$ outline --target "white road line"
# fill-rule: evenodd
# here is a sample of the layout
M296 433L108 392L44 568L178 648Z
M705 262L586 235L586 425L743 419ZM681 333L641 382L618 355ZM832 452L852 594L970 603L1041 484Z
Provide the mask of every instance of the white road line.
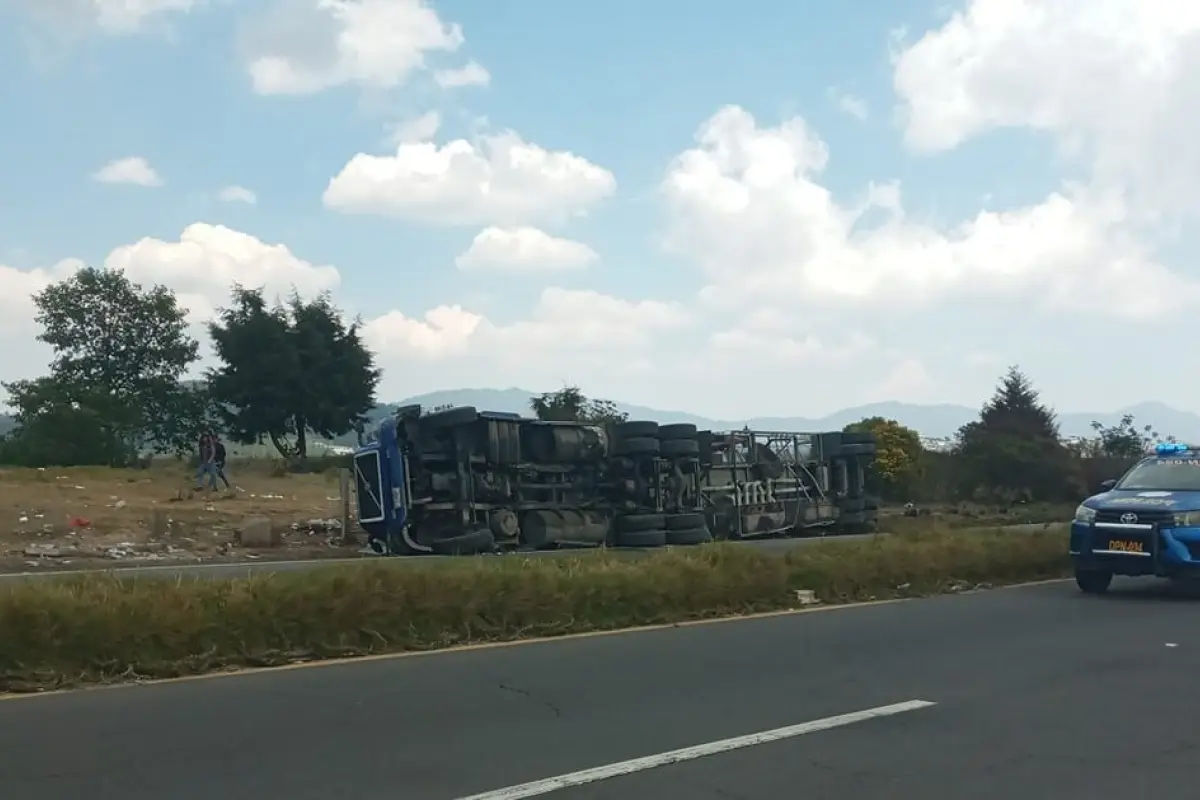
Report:
M460 798L457 800L520 800L545 794L555 791L605 780L659 767L844 726L881 717L891 716L932 706L936 704L922 699L903 702L825 718L799 724L679 749L645 757L638 758Z

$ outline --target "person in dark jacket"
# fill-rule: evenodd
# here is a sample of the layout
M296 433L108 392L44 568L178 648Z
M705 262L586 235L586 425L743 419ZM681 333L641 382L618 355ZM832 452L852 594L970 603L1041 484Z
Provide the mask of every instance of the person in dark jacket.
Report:
M225 485L227 490L232 488L231 484L227 477L225 470L226 462L226 449L223 443L215 435L213 439L214 463L216 475Z
M196 479L196 492L204 489L205 478L208 478L208 489L216 491L217 485L216 450L215 452L216 439L210 432L206 432L201 435L198 446L198 469Z

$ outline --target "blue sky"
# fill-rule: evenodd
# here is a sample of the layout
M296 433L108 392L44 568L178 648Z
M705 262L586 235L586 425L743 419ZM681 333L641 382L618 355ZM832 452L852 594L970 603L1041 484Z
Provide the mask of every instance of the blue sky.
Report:
M0 154L0 260L19 296L69 267L63 258L124 267L138 279L178 286L200 321L225 294L221 278L324 289L310 265L336 266L338 302L365 318L384 367L388 397L465 385L547 387L573 380L595 394L728 416L768 413L814 414L869 400L979 402L1008 363L1021 363L1061 408L1102 410L1148 398L1192 407L1190 387L1145 389L1133 385L1148 364L1170 369L1176 354L1153 355L1164 327L1149 306L1186 300L1195 289L1184 258L1192 239L1169 240L1142 215L1188 229L1192 213L1172 192L1171 173L1196 168L1196 159L1165 171L1152 154L1180 124L1172 97L1188 97L1193 20L1166 17L1158 5L1104 1L1119 23L1099 28L1084 6L1046 0L1044 15L1026 20L995 13L998 1L821 3L748 0L734 8L714 0L584 3L367 0L379 15L425 6L463 35L458 47L425 50L423 68L391 70L387 87L356 73L307 92L278 93L254 84L251 66L264 54L325 66L341 23L314 10L323 1L162 3L166 10L133 21L104 16L106 0L56 0L39 11L31 1L0 11L0 106L10 110ZM553 219L550 182L511 183L508 194L526 212L504 209L479 179L443 176L451 200L484 191L479 212L451 224L412 209L421 190L392 182L348 211L323 201L323 193L357 153L396 156L395 126L432 112L441 119L430 146L461 139L482 153L487 139L510 132L546 151L570 153L611 174L615 190L553 183L576 214ZM779 155L731 122L705 149L693 139L699 127L728 105L753 117L755 136L796 117L828 152L825 165L756 184L748 159ZM455 260L487 228L532 228L591 248L599 258L585 269L542 261L456 269ZM1120 36L1138 21L1134 53L1165 57L1167 70L1126 70L1110 94L1144 104L1150 123L1122 132L1112 99L1086 90L1106 68L1091 37ZM180 233L194 223L224 227L285 251L299 265L273 266L231 239L180 249ZM903 214L876 207L856 223L863 236L836 231L872 184L899 183ZM355 42L383 53L420 52L421 29L371 24ZM122 185L93 178L106 163L143 158L162 185ZM719 187L694 182L709 169L750 188L745 209L714 206ZM1 335L15 344L31 339L27 304L10 298ZM487 70L487 85L439 87L437 74L471 62ZM686 195L663 187L688 149L699 150ZM45 355L28 348L0 377L37 372ZM252 190L254 204L218 199L230 185ZM988 211L996 231L958 229ZM433 323L437 307L458 308L453 322ZM408 197L378 207L383 190ZM349 13L363 0L336 0ZM1097 348L1116 331L1121 344ZM731 376L714 388L711 373Z

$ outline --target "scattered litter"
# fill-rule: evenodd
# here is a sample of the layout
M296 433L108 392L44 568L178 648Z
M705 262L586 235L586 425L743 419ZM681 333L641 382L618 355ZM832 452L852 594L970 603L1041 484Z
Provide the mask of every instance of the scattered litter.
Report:
M26 523L29 521L29 517L27 515L23 515L19 517L18 521L22 523Z
M1164 645L1168 648L1174 648L1178 647L1178 643L1169 642Z
M119 500L115 503L114 507L118 509L124 508L127 504L125 500Z
M811 590L794 590L795 599L799 605L808 605L819 604L820 602L815 595L815 591Z
M75 485L74 488L78 490L82 490L86 487L79 485Z
M73 545L59 545L51 543L31 543L25 547L23 552L25 556L35 558L60 558L76 550Z
M69 525L73 528L84 528L91 527L91 523L88 519L81 517L73 517Z
M293 531L299 531L303 530L307 532L311 535L318 533L323 533L341 530L341 522L337 519L331 518L329 519L311 519L304 523L292 523L291 527Z

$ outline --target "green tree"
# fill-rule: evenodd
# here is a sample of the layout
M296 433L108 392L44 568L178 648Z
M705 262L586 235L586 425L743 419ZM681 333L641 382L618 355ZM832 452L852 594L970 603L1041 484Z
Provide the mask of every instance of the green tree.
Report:
M209 385L231 439L244 444L257 443L267 437L284 458L304 460L308 454L308 433L331 439L355 430L366 422L366 414L375 404L375 390L380 377L373 355L362 342L357 320L348 326L326 293L307 302L294 293L287 305L268 307L261 290L234 286L231 306L220 310L217 320L208 326L221 366L209 372Z
M1135 426L1133 414L1124 414L1118 423L1112 426L1106 426L1098 421L1092 421L1091 426L1097 435L1090 449L1098 456L1129 459L1142 456L1157 442L1162 440L1160 434L1154 430L1152 425ZM1167 441L1174 441L1173 437L1167 436Z
M539 420L600 423L625 421L628 417L627 413L621 412L612 401L588 399L577 386L566 386L557 391L544 393L530 399L530 407Z
M189 447L201 425L206 403L203 392L180 382L188 367L198 359L198 343L188 333L185 313L170 290L160 285L145 289L118 270L86 268L35 295L36 321L44 328L37 338L52 347L54 354L48 377L5 384L18 428L9 438L10 450L39 463L82 463L126 465L148 449L158 452L181 451Z
M845 432L869 432L875 436L877 449L875 457L866 474L868 491L890 500L911 500L921 479L924 463L924 451L918 433L894 420L876 416L845 426Z
M1008 370L992 399L983 406L979 419L961 427L958 436L955 455L961 465L962 490L994 499L1062 500L1079 494L1078 464L1061 441L1056 415L1043 404L1028 378L1015 366Z

